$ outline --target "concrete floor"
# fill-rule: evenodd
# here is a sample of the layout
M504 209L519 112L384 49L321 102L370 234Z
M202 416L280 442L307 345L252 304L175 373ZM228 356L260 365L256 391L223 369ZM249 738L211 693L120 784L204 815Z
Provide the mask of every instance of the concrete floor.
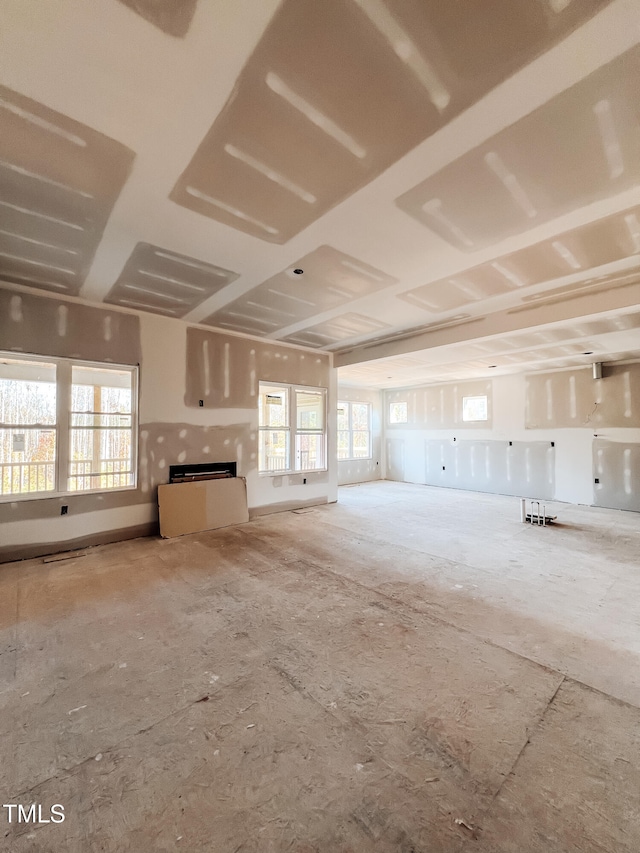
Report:
M637 853L640 848L640 570L640 518L635 514L560 505L553 507L562 525L544 530L520 524L517 499L382 482L341 489L339 505L265 517L238 527L172 540L148 539L91 549L85 556L58 562L31 561L0 566L0 803L42 804L45 818L54 802L65 806L64 824L8 824L6 810L0 811L0 848L15 853L51 851L273 853L387 853Z

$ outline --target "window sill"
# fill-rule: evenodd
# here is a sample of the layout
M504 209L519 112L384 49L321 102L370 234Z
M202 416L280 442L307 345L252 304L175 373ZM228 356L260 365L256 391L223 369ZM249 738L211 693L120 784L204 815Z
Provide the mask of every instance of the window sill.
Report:
M29 501L60 499L66 499L74 497L80 497L88 495L107 495L113 493L118 493L128 491L134 491L138 488L137 485L105 489L83 490L66 492L56 491L23 494L5 495L0 496L0 504Z
M259 471L258 474L259 478L287 475L295 475L306 476L311 474L324 473L328 472L328 468L298 470L293 470L289 469L273 471Z

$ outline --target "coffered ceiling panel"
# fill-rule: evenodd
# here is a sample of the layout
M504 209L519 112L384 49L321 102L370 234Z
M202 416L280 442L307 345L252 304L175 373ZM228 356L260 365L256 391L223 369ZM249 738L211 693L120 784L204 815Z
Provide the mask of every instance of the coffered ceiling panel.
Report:
M500 294L574 274L640 254L640 207L634 207L564 233L457 274L399 294L400 298L433 313L441 313ZM522 296L523 301L549 298L552 293L577 292L593 284L595 280L591 277L581 282L576 282L552 291Z
M506 275L516 275L507 272L507 268L496 269L488 263L468 271L420 287L399 295L400 298L433 313L440 313L458 308L464 305L507 292L515 288L514 281Z
M640 281L640 270L636 269L626 272L615 272L541 292L522 297L522 304L508 310L509 314L519 314L537 310L538 306L566 303L586 295L593 296L604 292L628 288L639 289Z
M368 182L535 56L544 51L606 4L607 0L472 0L444 3L440 0L405 0L391 4L380 0L285 0L238 79L233 93L170 194L174 202L262 239L282 244Z
M178 37L184 37L189 29L196 7L198 0L119 0L158 28L170 35Z
M638 358L637 340L640 329L640 311L634 311L624 315L553 327L491 338L485 341L467 342L416 352L411 357L396 356L338 368L338 376L341 383L387 388L398 388L471 377L489 377L497 373L515 373L530 369L557 369L574 366L585 367L596 361L620 361Z
M113 206L128 175L134 158L134 153L115 140L0 85L0 277L7 281L75 295L83 283Z
M640 126L637 107L637 94L640 89L640 46L637 46L430 177L397 199L398 206L455 246L465 251L473 251L538 225L584 205L636 186L640 180Z
M395 278L357 259L326 245L321 246L292 265L203 320L204 324L260 335L275 334L278 330L299 323L325 311L333 309L361 297L372 294L397 282Z
M347 313L336 317L329 321L311 326L295 333L291 334L281 339L290 342L315 347L328 347L343 340L361 337L385 329L390 329L389 325L373 318L354 313Z
M138 243L124 267L116 283L105 298L106 302L181 318L203 301L239 277L237 273L145 243Z

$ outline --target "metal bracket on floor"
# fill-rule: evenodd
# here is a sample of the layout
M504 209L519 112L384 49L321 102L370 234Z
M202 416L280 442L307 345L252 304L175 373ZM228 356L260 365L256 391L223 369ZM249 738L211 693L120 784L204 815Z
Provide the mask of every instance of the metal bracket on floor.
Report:
M528 522L540 526L546 526L556 521L557 516L551 516L546 514L546 506L539 501L530 500L530 510L527 512L526 499L522 498L520 502L521 506L521 522L525 523Z

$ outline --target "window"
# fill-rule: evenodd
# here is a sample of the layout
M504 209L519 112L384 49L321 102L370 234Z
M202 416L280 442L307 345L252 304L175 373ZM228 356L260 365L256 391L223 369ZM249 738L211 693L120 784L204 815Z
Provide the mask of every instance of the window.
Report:
M463 421L486 421L488 418L487 395L471 396L463 397L462 404L463 402L462 413Z
M397 402L395 403L390 403L389 414L389 422L392 424L408 423L408 409L407 402Z
M44 359L0 354L0 497L39 497L54 494L135 487L137 368L115 367L56 359Z
M371 444L371 405L367 403L347 402L338 402L338 418L337 422L338 434L338 460L368 459L372 457Z
M284 384L274 385L260 382L259 405L259 472L272 474L296 471L326 470L326 390L318 388L303 388Z

